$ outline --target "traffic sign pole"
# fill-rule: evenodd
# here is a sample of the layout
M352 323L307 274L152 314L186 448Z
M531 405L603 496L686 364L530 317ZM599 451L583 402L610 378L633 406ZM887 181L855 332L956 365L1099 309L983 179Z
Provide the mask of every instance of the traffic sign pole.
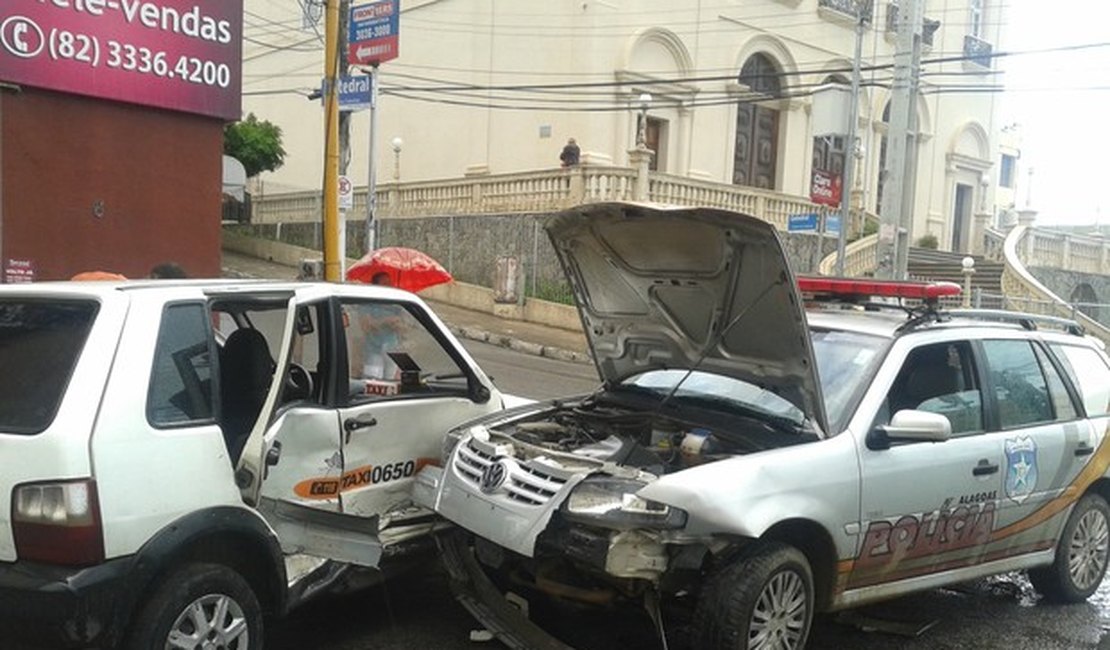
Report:
M376 135L378 128L377 92L378 86L378 65L374 64L370 71L371 83L370 116L369 151L367 207L366 224L366 246L367 252L375 251L377 244L376 239L376 205L377 201L376 190Z

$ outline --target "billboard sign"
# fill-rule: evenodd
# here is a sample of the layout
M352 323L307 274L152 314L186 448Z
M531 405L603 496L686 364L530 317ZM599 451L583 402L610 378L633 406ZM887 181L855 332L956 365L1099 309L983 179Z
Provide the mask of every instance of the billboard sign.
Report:
M348 62L352 64L377 64L397 58L399 54L399 0L376 0L370 3L351 7L348 25Z
M0 2L0 82L10 83L233 120L241 118L242 0L22 0Z
M811 193L810 198L815 203L832 207L840 206L841 199L841 175L825 171L814 169L812 175Z

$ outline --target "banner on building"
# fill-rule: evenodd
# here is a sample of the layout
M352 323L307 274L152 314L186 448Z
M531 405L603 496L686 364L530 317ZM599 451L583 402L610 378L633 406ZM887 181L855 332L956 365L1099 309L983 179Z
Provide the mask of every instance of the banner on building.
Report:
M233 120L241 118L241 64L243 8L241 0L52 0L33 2L0 2L0 82L4 82Z

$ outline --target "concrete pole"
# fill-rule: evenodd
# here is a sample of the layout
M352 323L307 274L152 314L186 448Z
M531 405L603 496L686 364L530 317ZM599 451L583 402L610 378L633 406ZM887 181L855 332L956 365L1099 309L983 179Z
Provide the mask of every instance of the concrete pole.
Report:
M337 74L338 70L338 46L339 0L326 0L325 61L324 75L325 117L325 139L323 192L324 272L325 280L333 282L341 281L338 221L338 175L339 163L338 128L339 123Z
M837 241L836 276L844 277L844 270L847 238L847 232L851 223L851 214L857 147L856 143L858 122L862 48L864 26L863 3L857 0L856 7L857 12L855 49L851 82L851 94L846 144L844 176L841 191L841 204L842 210L840 228Z
M907 159L912 153L909 140L916 110L916 80L918 73L922 24L921 0L906 0L899 4L897 40L897 50L894 56L894 73L886 152L886 178L880 210L880 232L876 276L889 279L905 277L898 267L899 250L911 230L902 231L908 221L912 225L912 214L904 215L906 189L915 180L911 177L907 178Z

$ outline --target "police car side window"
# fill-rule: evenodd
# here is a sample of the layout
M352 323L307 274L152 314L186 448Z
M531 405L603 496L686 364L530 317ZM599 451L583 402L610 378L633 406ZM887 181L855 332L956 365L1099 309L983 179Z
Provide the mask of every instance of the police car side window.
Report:
M1067 345L1055 344L1050 346L1079 393L1088 417L1098 417L1110 414L1110 368L1097 351L1091 348L1077 345Z
M1041 346L1037 345L1033 347L1038 360L1045 375L1055 418L1059 421L1066 421L1075 419L1079 417L1079 413L1067 389L1064 381L1044 350Z
M991 385L997 406L1000 427L1007 429L1054 421L1053 404L1043 371L1031 343L1023 340L988 340L982 342L988 366Z
M886 424L894 413L907 409L927 411L946 416L951 423L953 436L983 432L982 396L970 346L967 342L959 341L922 346L910 352L888 395L879 424Z

